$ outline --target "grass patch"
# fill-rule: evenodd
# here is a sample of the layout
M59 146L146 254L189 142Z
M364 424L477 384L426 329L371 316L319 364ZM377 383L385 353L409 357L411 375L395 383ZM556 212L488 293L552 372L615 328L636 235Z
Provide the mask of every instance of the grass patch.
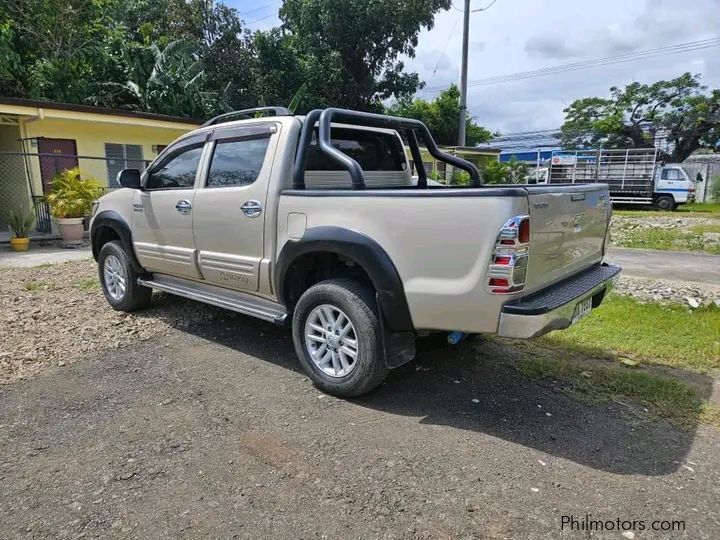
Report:
M36 292L42 290L48 290L49 286L47 283L31 281L23 284L24 289L29 292Z
M655 228L628 230L623 232L622 240L616 243L620 246L630 248L653 249L675 251L702 251L713 254L720 254L720 242L707 242L703 237L704 232L720 232L720 225L709 224L707 225L693 225L687 233L679 229L663 228Z
M556 358L523 358L516 367L525 376L531 379L552 378L571 382L574 390L594 399L611 399L627 396L657 415L675 424L689 426L705 423L720 428L720 408L706 401L696 390L679 380L643 372L616 367L596 367L588 369L576 361Z
M639 209L623 209L614 208L613 213L620 216L633 217L663 216L672 217L695 217L716 218L720 219L720 203L696 203L692 204L686 204L678 206L675 211L657 211L651 208Z
M90 291L99 290L100 284L98 278L93 277L91 278L86 278L76 282L72 285L76 288L81 290Z
M720 223L716 224L703 224L695 225L690 227L690 231L697 234L701 235L705 233L720 233Z
M589 316L566 330L551 333L538 341L543 344L590 349L598 349L621 356L625 356L644 363L670 366L702 373L720 367L720 310L713 305L693 310L678 305L644 304L634 299L612 294L598 310L593 310Z

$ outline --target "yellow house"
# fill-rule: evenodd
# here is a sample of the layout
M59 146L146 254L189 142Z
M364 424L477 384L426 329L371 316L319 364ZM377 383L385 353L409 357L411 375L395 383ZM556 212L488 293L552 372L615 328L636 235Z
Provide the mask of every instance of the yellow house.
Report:
M185 118L80 105L0 97L0 230L6 231L9 211L35 205L38 229L49 233L49 220L40 198L49 191L51 181L56 173L78 165L86 175L96 177L109 187L115 187L117 173L125 167L144 168L168 144L180 135L197 127L199 122Z
M448 153L469 161L481 169L490 161L498 161L501 150L499 148L485 147L474 147L444 146L440 145L439 147L443 152ZM448 165L433 158L425 148L421 147L422 162L427 174L431 177L445 183L450 183L453 171L453 167ZM405 147L406 156L410 162L412 173L416 174L416 166L412 158L409 147Z

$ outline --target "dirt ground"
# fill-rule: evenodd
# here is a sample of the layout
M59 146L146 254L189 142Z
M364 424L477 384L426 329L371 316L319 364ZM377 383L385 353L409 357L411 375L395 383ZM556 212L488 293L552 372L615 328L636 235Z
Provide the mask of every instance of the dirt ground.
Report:
M568 397L559 387L527 383L499 358L508 352L494 345L467 344L459 350L428 353L393 377L375 394L350 403L318 393L296 369L285 331L245 319L240 324L220 325L112 351L5 388L0 398L0 449L2 453L0 500L6 537L60 537L191 538L206 537L281 538L544 538L557 536L563 514L628 520L683 519L690 538L716 538L719 525L717 435L709 430L689 432L634 415L619 404L587 405ZM617 532L596 537L620 538Z
M358 400L344 401L319 393L298 369L288 330L160 294L149 311L130 319L102 309L83 266L57 286L83 290L72 283L84 280L84 303L38 308L64 329L55 341L43 335L46 350L79 340L63 334L99 324L115 329L83 331L89 344L78 346L76 361L52 359L40 369L28 369L0 388L0 533L1 538L556 538L717 538L720 527L720 438L714 428L683 429L666 424L623 402L589 403L574 396L558 381L529 382L513 367L519 351L507 343L483 340L468 341L455 348L430 346L416 361L393 373L377 392ZM646 530L592 532L561 530L563 515L582 521L587 514L607 522L642 520ZM649 530L654 520L684 520L684 532L664 533ZM52 285L48 276L39 268L30 281ZM7 288L2 299L13 306L24 293L7 300ZM82 325L68 314L83 312Z

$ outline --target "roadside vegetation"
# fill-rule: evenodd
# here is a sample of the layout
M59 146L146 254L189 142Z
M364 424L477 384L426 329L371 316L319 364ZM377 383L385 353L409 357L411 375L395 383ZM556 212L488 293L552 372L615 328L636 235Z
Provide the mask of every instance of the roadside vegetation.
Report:
M533 380L548 378L565 382L574 393L588 400L609 400L624 404L630 399L650 412L678 425L710 424L720 429L720 407L708 400L713 384L720 372L720 309L713 305L691 311L678 305L643 304L631 298L614 295L607 299L602 308L571 328L533 341L517 343L521 354L516 366L519 372Z
M700 251L712 254L720 254L720 204L706 203L678 207L677 212L657 212L645 210L615 210L611 230L611 237L613 245L622 247L676 251Z
M663 217L691 217L720 219L720 203L696 203L678 206L675 211L657 211L651 208L643 209L639 209L625 206L620 208L616 207L613 210L613 214L617 216L642 218Z
M712 254L720 254L720 236L716 240L715 235L720 233L720 223L707 225L703 224L692 226L685 230L681 228L649 228L626 230L621 241L614 244L624 247L632 248L666 250L671 251L701 251Z

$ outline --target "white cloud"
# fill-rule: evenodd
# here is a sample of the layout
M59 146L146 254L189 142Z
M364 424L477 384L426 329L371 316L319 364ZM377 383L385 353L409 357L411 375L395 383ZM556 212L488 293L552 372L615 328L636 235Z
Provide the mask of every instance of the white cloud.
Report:
M469 81L495 76L678 44L717 36L720 25L720 0L671 1L667 0L580 2L569 0L542 2L531 0L499 0L489 10L471 15ZM720 87L720 47L696 51L508 83L470 87L468 95L469 110L479 122L494 130L508 132L559 127L563 119L562 109L578 98L595 95L607 95L610 86L622 86L633 81L649 82L675 77L686 71L701 74L706 85ZM429 88L441 87L458 81L462 38L461 13L452 10L438 14L433 30L421 33L415 59L406 60L407 68L418 72ZM436 91L428 90L420 95L429 99ZM473 7L480 7L483 2L474 0ZM432 72L437 62L439 68L433 77Z

